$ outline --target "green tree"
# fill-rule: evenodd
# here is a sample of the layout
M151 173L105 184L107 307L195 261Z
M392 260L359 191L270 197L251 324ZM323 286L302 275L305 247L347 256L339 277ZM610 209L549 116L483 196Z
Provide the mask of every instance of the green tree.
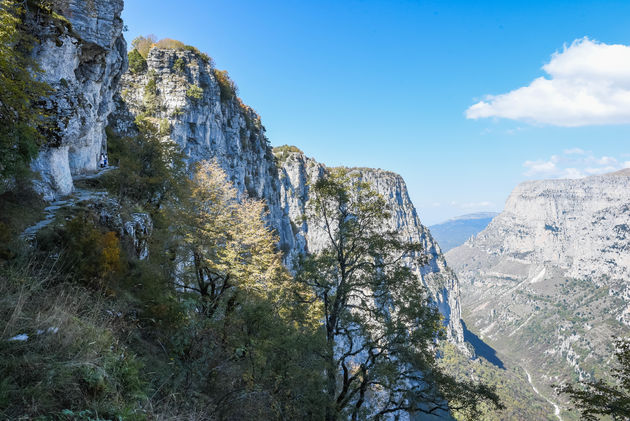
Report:
M309 217L325 234L328 243L322 250L304 260L297 279L312 288L323 305L326 346L325 352L328 402L326 419L379 419L404 412L431 413L450 410L447 402L451 400L451 408L474 408L482 399L499 400L489 388L466 383L460 383L442 373L436 363L434 340L443 337L441 318L435 306L430 304L427 293L405 261L414 260L422 264L425 260L420 244L403 241L396 232L383 230L382 225L389 216L385 200L370 188L369 184L361 180L358 173L343 169L333 169L313 186L312 206Z
M136 123L138 134L130 137L120 137L108 130L108 145L110 161L119 169L103 176L110 189L120 197L149 207L154 211L158 209L167 201L179 196L187 187L187 178L184 172L184 165L177 144L168 139L163 139L164 131L160 120L149 118L137 118Z
M613 377L617 381L611 384L601 380L581 381L576 385L570 385L560 386L556 388L559 393L567 394L580 412L584 420L596 420L601 416L609 416L617 421L630 420L630 338L622 338L615 341L616 350L615 354L618 364L613 370Z
M174 263L177 290L184 301L193 305L191 323L176 334L179 354L185 363L186 381L183 388L207 393L219 419L321 419L325 400L322 393L323 369L318 353L321 348L320 307L304 285L295 283L282 264L282 256L276 247L278 239L265 224L265 202L240 196L216 161L203 161L198 164L191 183L190 196L174 204L175 240L177 244Z
M222 102L227 102L231 100L237 96L238 89L235 83L229 76L228 72L225 70L219 70L213 67L213 73L219 85L220 91L220 98Z
M136 74L144 72L147 68L147 64L145 59L135 48L128 53L129 69L131 73Z
M30 55L35 39L25 30L23 21L26 13L21 2L10 0L1 0L0 5L0 180L5 181L13 177L24 175L32 158L36 156L39 147L44 141L43 133L49 127L49 120L42 101L51 91L49 85L36 79L35 75L41 71Z

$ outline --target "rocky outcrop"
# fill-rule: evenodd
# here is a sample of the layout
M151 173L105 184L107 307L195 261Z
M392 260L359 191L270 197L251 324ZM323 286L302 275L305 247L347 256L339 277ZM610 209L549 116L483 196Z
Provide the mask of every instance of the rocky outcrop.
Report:
M428 290L444 316L449 339L468 352L464 344L459 297L459 288L457 279L452 271L447 266L439 247L430 234L427 228L422 225L408 194L405 182L398 174L377 169L357 168L352 170L357 172L362 180L368 182L386 201L391 211L391 216L382 227L384 231L397 231L402 239L422 244L424 252L428 258L428 263L422 267L410 258L407 262L424 287ZM309 186L325 175L326 167L299 152L284 150L278 153L280 172L282 203L290 218L297 244L307 252L317 252L327 245L327 236L321 227L309 225L306 221L305 215L309 199Z
M133 117L147 112L165 134L178 144L190 166L201 160L216 159L228 175L238 190L251 196L265 199L269 208L270 222L279 235L282 249L286 252L297 250L289 220L280 202L280 194L276 164L263 127L257 114L250 108L242 104L236 96L222 97L221 87L212 63L194 51L152 48L147 58L147 70L139 74L126 73L121 82L121 96L119 109L112 119L112 126L123 134L128 133Z
M41 180L37 182L37 187L48 200L71 193L73 188L72 176L96 170L100 155L106 148L105 129L108 117L114 107L113 96L118 88L118 81L126 69L126 43L122 35L123 23L120 17L123 7L123 0L60 0L55 2L56 11L64 18L54 17L38 9L29 15L29 24L39 42L34 49L33 54L43 71L41 78L52 86L54 93L48 100L48 107L55 116L57 126L48 142L32 165L33 169L40 174Z
M126 73L121 82L120 106L111 119L111 126L121 134L131 134L133 116L149 115L165 134L178 144L190 166L201 160L216 159L239 191L265 200L269 209L269 223L277 232L289 267L299 254L320 250L325 238L302 219L309 197L309 183L324 175L326 170L324 166L298 152L287 152L275 158L258 115L235 96L209 59L190 49L164 49L154 48L148 53L146 70L136 74ZM398 230L403 237L423 244L430 259L428 266L412 268L431 292L447 321L449 338L457 343L463 344L463 332L461 323L457 280L445 263L439 248L420 221L408 195L404 181L398 175L380 170L360 169L362 176L374 186L387 200L393 209L392 217L387 228Z
M506 202L505 210L490 223L486 229L463 245L448 252L445 257L460 278L465 322L502 354L536 374L548 385L571 376L586 377L597 373L609 363L611 336L630 332L630 188L630 173L620 172L610 175L574 180L550 180L526 182L516 188Z

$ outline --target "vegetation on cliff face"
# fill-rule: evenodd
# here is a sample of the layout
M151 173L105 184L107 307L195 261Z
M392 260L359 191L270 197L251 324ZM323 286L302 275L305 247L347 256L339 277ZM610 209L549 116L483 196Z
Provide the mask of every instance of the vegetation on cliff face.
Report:
M0 194L6 190L6 183L11 181L16 177L23 177L28 170L31 159L35 157L44 139L43 133L49 128L49 119L44 107L45 96L50 92L50 87L45 83L38 81L35 75L41 70L30 56L35 40L28 32L24 22L27 11L23 3L12 0L1 0L0 5Z
M444 376L436 363L434 342L442 337L440 317L408 269L397 260L402 256L421 258L419 246L398 241L393 233L376 233L387 212L382 198L340 169L320 182L313 217L320 220L338 211L330 222L331 243L321 254L305 258L296 278L283 266L277 236L266 224L265 202L239 195L216 162L200 162L191 178L174 143L168 139L170 126L154 116L159 103L155 74L149 74L143 97L144 108L127 138L108 132L109 158L117 167L102 177L85 180L81 188L97 190L98 196L65 208L27 244L20 241L19 231L3 230L0 234L18 245L0 256L0 418L56 420L84 419L115 420L175 419L220 420L257 419L379 419L404 412L466 410L472 418L480 401L497 402L496 394L486 387ZM0 117L8 119L2 139L7 150L1 176L16 176L35 154L46 115L34 105L47 91L29 75L37 68L27 60L29 39L19 32L20 10L13 1L5 0L0 8L2 22L0 64L8 94ZM142 73L151 47L190 50L211 66L210 58L176 40L140 37L129 55L133 72ZM226 72L213 69L224 107L241 107L249 129L264 131L258 116L237 97L237 88ZM124 218L134 215L152 220L153 230L146 242L149 252L139 254ZM12 64L19 66L14 81L9 78ZM193 90L190 97L199 99L204 91ZM386 399L378 408L366 402ZM185 63L178 63L178 73L186 70Z
M275 249L276 238L263 223L263 203L251 199L237 200L234 189L216 164L203 163L193 180L180 173L169 144L161 141L149 121L139 121L137 137L124 139L111 136L112 158L119 168L95 183L108 188L117 198L120 213L145 212L151 215L155 225L148 259L141 261L120 233L107 224L117 215L108 212L106 203L87 203L64 210L55 222L38 233L35 247L2 262L3 288L0 354L0 417L14 419L19 417L53 419L152 419L156 418L235 419L318 419L325 405L322 390L323 379L320 350L319 307L301 285L295 283L280 263L280 255Z
M129 69L131 73L136 74L144 72L147 68L146 59L139 53L137 49L132 49L128 54Z
M613 370L613 382L606 382L602 380L582 380L577 385L567 384L556 388L560 393L567 394L580 412L583 419L591 421L596 421L602 416L610 416L614 421L630 420L630 338L615 340L617 365Z
M135 50L139 53L142 58L147 59L150 50L154 47L162 49L167 49L191 51L198 55L204 63L213 65L212 58L206 54L199 51L196 47L188 45L180 41L169 38L158 40L155 35L151 34L146 36L139 36L132 41L132 51Z

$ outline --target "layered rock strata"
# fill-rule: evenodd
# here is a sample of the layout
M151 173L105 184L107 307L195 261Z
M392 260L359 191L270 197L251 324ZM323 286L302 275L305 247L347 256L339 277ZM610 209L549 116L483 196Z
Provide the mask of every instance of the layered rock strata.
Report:
M569 379L605 375L610 360L612 335L630 334L630 175L626 171L610 175L574 180L551 180L527 182L518 186L508 198L504 211L492 221L486 229L463 245L448 252L445 258L458 274L462 290L464 317L468 325L507 358L524 366L545 386Z

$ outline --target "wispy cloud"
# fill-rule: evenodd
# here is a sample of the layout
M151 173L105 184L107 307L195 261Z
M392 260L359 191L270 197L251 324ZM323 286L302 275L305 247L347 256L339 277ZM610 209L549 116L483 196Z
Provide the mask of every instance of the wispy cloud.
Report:
M568 127L610 124L623 124L630 123L630 46L618 44L610 45L584 38L576 40L569 46L565 45L562 51L554 53L543 69L550 76L537 78L528 85L500 95L491 95L467 109L466 117L470 119L497 117L539 124Z
M581 178L592 175L599 175L619 170L625 168L630 168L630 161L626 161L610 156L595 156L592 152L583 150L578 148L564 150L562 154L552 155L549 159L531 160L526 161L522 164L525 169L524 175L528 177L537 178Z
M471 202L463 203L459 205L460 208L468 210L471 209L484 209L494 207L494 203L487 201L482 201L480 202Z

